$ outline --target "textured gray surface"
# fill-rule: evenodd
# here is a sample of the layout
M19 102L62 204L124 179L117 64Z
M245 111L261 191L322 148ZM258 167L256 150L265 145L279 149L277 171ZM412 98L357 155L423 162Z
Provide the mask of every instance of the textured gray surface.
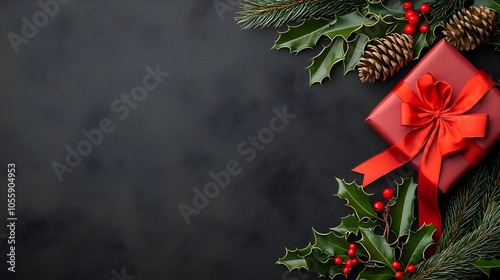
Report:
M387 83L374 86L360 83L355 73L343 77L338 67L332 73L333 81L326 81L323 86L308 87L307 67L314 50L296 56L284 51L270 51L277 32L271 29L242 31L232 20L235 8L219 14L211 1L69 1L26 43L20 44L16 55L7 35L11 32L22 35L23 17L30 19L42 8L34 1L4 1L0 2L0 90L0 141L1 181L5 182L6 164L15 161L17 168L17 279L118 279L122 272L137 279L315 279L313 275L290 275L273 263L284 254L284 247L303 246L312 239L310 227L323 231L339 222L339 218L349 212L342 201L331 195L337 190L333 177L360 178L349 169L387 146L362 122L369 112L411 67ZM208 173L224 170L230 160L238 161L241 169L199 215L193 215L188 226L178 210L179 203L192 204L193 188L201 189L213 180ZM85 137L81 131L96 129L104 118L109 118L115 128L70 172L64 173L60 183L51 165L55 162L65 163L68 145L74 149ZM268 126L274 115L273 108L282 110L284 106L296 117L252 158L238 151L238 145ZM122 107L121 96L141 84L149 66L157 67L170 74L125 116L111 108L116 99ZM492 49L487 47L467 55L475 64L500 77L499 60L491 59ZM1 240L1 279L16 279L5 271L5 243ZM6 221L6 191L1 191L1 220ZM231 7L231 1L220 1Z

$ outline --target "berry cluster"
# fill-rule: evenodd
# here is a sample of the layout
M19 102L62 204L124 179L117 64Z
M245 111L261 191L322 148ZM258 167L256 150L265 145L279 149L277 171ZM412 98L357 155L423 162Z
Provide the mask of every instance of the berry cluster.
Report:
M358 258L356 256L356 251L357 247L355 243L351 243L347 252L347 255L352 258L351 259L347 259L344 263L343 259L339 256L334 256L334 263L337 265L345 265L343 269L343 274L348 275L351 271L352 267L358 264L359 262Z
M394 261L392 264L392 268L396 271L394 277L397 279L402 279L405 271L406 272L411 273L415 272L416 268L414 264L408 264L405 269L403 268L402 264L398 261ZM378 201L373 204L373 206L376 212L381 212L387 209L386 214L388 214L389 210L389 202L386 206L382 201ZM394 193L392 189L390 188L385 188L382 192L383 197L389 201L394 198ZM408 1L404 4L409 3Z
M409 35L413 35L416 31L416 26L420 21L420 16L418 12L413 9L412 10L413 6L411 2L407 1L402 4L403 8L406 10L405 15L408 22L404 28L404 33ZM426 16L431 10L430 5L425 3L420 6L420 12L423 16L426 22L419 27L420 32L425 33L429 32L429 22Z
M387 199L387 200L391 200L393 198L394 194L393 190L390 188L385 188L382 193L383 197ZM386 205L382 202L378 201L374 203L373 206L376 212L382 212L384 209Z
M403 268L401 263L397 261L392 262L392 266L396 271L395 275L393 276L397 279L402 279L404 274L404 272L412 273L415 272L416 268L416 266L412 264L407 265L406 268L407 269L401 269Z

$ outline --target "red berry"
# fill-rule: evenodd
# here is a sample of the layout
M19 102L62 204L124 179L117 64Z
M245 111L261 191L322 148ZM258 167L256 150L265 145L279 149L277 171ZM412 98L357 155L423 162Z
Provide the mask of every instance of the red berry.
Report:
M397 279L402 279L403 277L403 272L399 271L395 273L394 277Z
M399 270L401 267L401 263L397 261L393 261L395 262L392 262L392 266L395 270Z
M353 260L352 258L352 265L354 266L358 264L359 263L358 259L354 258Z
M406 267L406 271L410 273L411 273L415 272L416 268L416 266L412 264L410 264Z
M385 188L382 193L383 197L387 199L388 200L392 199L394 195L394 193L392 189L390 188Z
M347 274L346 275L350 273L351 269L351 267L345 267L343 270L343 274Z
M348 256L351 256L352 257L356 255L356 250L354 249L349 249L347 252Z
M417 16L418 18L418 13L417 15L416 11L412 10L409 10L405 12L405 16L407 19L411 16L414 15L412 16Z
M418 15L410 15L408 18L408 22L413 25L414 25L418 24L419 20L419 19Z
M348 261L347 259L345 266L348 267L352 267L353 265L353 263L351 259L349 259Z
M405 25L404 29L404 33L409 35L413 35L414 34L416 30L415 26L411 24L406 24L408 25Z
M343 261L341 257L335 257L334 259L334 263L338 265L342 264Z
M374 203L373 206L376 212L380 212L383 211L384 207L384 204L382 202L378 201Z
M357 248L356 244L355 243L351 243L349 246L350 249L356 250Z
M421 33L427 33L429 30L429 26L428 24L425 24L421 25L419 29Z
M412 7L412 3L408 1L406 3L405 1L402 5L403 8L406 9L411 9Z
M429 5L424 3L424 4L421 5L420 10L423 14L426 14L430 12L431 10L430 6Z

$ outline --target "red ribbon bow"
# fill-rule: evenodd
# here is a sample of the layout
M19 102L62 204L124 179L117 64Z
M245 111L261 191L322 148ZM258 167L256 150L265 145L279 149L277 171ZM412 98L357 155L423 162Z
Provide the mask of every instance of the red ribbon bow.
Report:
M485 151L470 138L486 137L487 115L481 114L463 114L472 108L495 84L484 71L479 71L469 80L452 104L452 87L444 81L436 81L431 74L426 74L417 80L417 93L413 92L407 83L402 80L393 90L402 101L401 110L401 125L414 127L399 142L353 169L353 171L364 174L363 186L367 185L384 175L406 163L416 156L419 152L423 151L422 160L419 167L418 184L419 225L432 224L438 228L434 236L436 242L441 235L441 217L438 205L438 186L443 158L461 151L463 157L472 165L476 165L485 155Z

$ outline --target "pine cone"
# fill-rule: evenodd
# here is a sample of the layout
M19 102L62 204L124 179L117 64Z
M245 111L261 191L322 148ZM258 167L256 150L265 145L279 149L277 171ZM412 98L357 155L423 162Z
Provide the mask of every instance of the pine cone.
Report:
M483 6L472 6L465 8L455 14L446 25L446 30L443 30L446 40L452 45L459 50L473 50L483 42L487 41L496 33L496 16L495 11Z
M413 37L405 34L391 33L384 38L378 39L367 45L363 55L357 65L361 82L375 82L380 80L383 81L392 76L402 68L407 65L409 61L413 58Z

